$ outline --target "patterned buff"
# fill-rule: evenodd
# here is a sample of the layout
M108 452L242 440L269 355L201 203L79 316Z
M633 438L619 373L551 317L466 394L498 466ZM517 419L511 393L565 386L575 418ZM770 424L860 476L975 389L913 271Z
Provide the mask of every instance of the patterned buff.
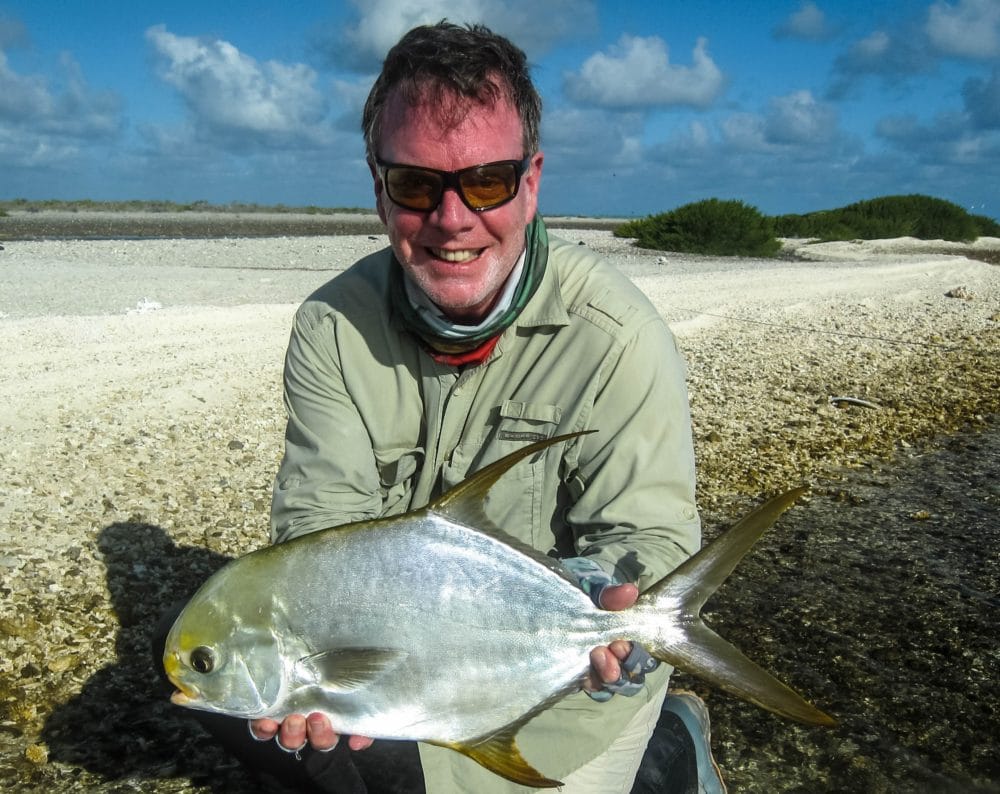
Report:
M461 326L452 326L447 336L432 326L415 307L407 295L403 271L397 260L393 258L390 280L390 298L393 309L398 315L407 331L420 341L432 358L440 363L456 366L481 363L488 358L503 331L512 324L534 294L542 280L547 263L548 241L546 229L540 216L536 215L526 229L526 252L520 278L507 308L486 325L474 327L467 331Z

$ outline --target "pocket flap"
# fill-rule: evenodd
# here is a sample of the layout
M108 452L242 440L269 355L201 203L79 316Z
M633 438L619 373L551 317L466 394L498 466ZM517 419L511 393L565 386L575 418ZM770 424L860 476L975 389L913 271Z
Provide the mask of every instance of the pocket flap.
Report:
M500 407L500 417L505 418L558 424L562 414L562 408L556 405L529 403L507 400Z

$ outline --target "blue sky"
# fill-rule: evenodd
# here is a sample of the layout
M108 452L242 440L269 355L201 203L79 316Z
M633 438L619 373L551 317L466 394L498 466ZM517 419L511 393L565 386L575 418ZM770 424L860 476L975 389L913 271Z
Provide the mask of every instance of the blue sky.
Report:
M882 195L920 192L954 201L977 213L1000 218L1000 0L823 0L699 2L616 0L180 0L154 3L137 0L0 0L0 198L140 199L363 207L374 206L357 119L385 50L410 26L440 19L482 22L510 37L527 51L546 107L542 130L546 161L540 209L545 213L640 217L708 197L743 200L767 213L806 212Z

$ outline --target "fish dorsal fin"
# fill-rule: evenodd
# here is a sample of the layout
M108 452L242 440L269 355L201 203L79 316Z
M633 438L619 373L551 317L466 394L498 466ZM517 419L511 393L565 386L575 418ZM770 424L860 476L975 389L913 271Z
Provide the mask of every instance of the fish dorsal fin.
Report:
M560 435L528 445L488 465L475 473L428 505L428 510L494 538L530 557L573 584L578 584L577 579L566 571L559 562L516 538L497 526L486 514L483 507L487 493L500 477L520 461L555 444L595 432L590 430Z
M408 656L407 652L396 649L366 648L337 648L314 653L299 659L297 664L301 672L313 683L334 691L348 691L364 688L394 668Z
M483 503L488 492L501 476L520 461L548 447L594 431L582 431L557 436L530 444L484 467L429 504L428 509L438 514L472 527L493 530L497 529L483 512Z
M466 743L460 742L429 742L461 753L495 774L521 785L537 788L555 788L561 786L561 782L546 777L525 760L516 744L516 733L524 722L518 721L484 740Z

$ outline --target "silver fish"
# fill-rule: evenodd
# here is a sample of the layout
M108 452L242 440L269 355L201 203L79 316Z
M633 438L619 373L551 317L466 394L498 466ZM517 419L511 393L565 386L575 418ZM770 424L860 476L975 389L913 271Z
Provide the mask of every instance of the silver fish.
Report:
M163 662L176 690L171 700L178 705L247 718L282 718L293 713L325 712L339 733L422 741L458 750L499 775L527 786L552 787L560 785L528 764L517 748L516 733L528 720L578 688L588 671L590 649L622 638L642 643L655 657L774 712L805 723L830 726L835 722L705 626L699 614L704 604L766 528L805 491L799 488L767 502L645 592L632 608L618 612L599 610L558 562L516 540L490 524L481 507L491 485L516 462L580 433L535 443L489 465L424 508L399 516L359 522L307 535L236 558L207 580L180 614L168 635Z

